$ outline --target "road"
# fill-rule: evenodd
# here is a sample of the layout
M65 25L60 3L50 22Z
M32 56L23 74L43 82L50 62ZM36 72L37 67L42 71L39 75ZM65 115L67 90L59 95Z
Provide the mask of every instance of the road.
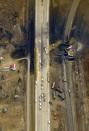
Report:
M64 38L65 40L67 36L69 39L71 31L74 20L76 13L77 10L81 0L73 0L72 7L71 8L68 16L66 25L64 34Z
M76 130L76 126L75 126L73 114L74 114L73 111L72 105L73 107L72 103L72 100L70 95L69 94L69 90L72 90L72 89L73 85L71 82L68 82L70 81L72 81L71 74L68 74L67 70L68 70L66 63L66 59L64 57L63 59L63 65L62 63L63 67L63 72L64 86L65 94L66 98L65 102L66 106L67 122L67 130L70 131L75 131ZM78 6L79 6L80 0L74 0L72 4L72 6L70 10L66 24L64 35L64 40L66 40L67 36L69 39L71 30L74 20L77 10ZM71 72L71 68L72 68L70 65L70 70ZM71 93L72 96L73 91ZM69 79L69 81L68 81L68 77Z
M31 107L30 109L31 105L31 94L30 81L30 54L27 55L29 56L15 60L15 62L22 61L22 60L26 60L27 62L27 80L26 84L27 82L27 86L26 95L27 95L26 98L26 131L30 131L31 127Z
M49 0L36 0L35 9L36 9L35 18L35 131L50 131L50 106L49 101L50 101L49 84L49 52Z
M30 109L31 106L31 99L30 95L31 91L30 84L30 58L29 55L26 59L25 57L24 60L27 60L27 91L26 104L26 125L27 129L25 130L30 131L31 127L30 122L31 124L31 118L30 120L31 116L30 118L31 114L30 116L31 112L31 109L30 111L31 108Z

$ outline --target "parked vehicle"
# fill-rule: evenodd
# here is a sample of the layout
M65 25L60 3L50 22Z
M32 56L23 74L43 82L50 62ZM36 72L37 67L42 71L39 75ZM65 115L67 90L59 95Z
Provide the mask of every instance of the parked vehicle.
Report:
M16 69L16 64L11 64L10 67L11 70L15 71Z

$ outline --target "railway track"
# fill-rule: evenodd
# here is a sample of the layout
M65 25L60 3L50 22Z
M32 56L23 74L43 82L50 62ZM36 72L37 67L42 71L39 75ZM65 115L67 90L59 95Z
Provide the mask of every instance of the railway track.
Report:
M86 85L84 79L84 74L83 70L82 61L80 57L79 56L76 62L75 60L75 72L77 72L77 75L75 75L76 80L78 85L77 92L77 93L79 97L77 100L77 105L75 106L79 106L79 109L77 109L78 115L79 115L78 120L79 118L78 122L79 122L78 126L79 130L84 131L88 130L87 115L87 104L85 100L86 100Z
M66 60L67 59L63 58L63 64L62 62L63 67L63 71L64 85L65 94L66 98L65 102L66 106L67 123L67 130L70 131L75 131L76 129L76 127L74 115L74 108L72 103L74 103L72 96L71 98L69 95L69 87L70 89L72 92L71 91L71 96L73 95L73 83L71 83L72 79L70 72L68 75L67 73L68 67L69 65L70 69L69 69L71 73L72 70L72 67L69 62L69 64L66 64ZM64 36L64 40L65 42L67 38L69 39L71 31L72 26L74 21L75 16L80 2L80 0L73 0L73 1L68 17L65 28ZM68 80L69 77L69 82Z

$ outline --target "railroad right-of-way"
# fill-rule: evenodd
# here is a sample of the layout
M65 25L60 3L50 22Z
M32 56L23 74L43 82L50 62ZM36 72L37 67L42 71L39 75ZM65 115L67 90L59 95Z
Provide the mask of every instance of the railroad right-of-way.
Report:
M69 65L68 62L65 57L64 55L63 60L62 66L63 70L63 78L64 84L65 98L66 96L65 102L66 106L66 110L67 118L66 116L67 120L67 130L70 131L74 131L78 128L76 128L76 124L74 116L75 116L73 105L74 102L73 101L72 97L71 97L73 95L73 88L72 90L73 86L73 83L70 81L72 81L71 74L69 73L68 75L68 69L70 66L70 69L69 69L71 73L72 69L71 68L72 68L71 64L73 64L69 62ZM74 20L76 14L80 1L81 0L74 0L72 4L72 6L69 13L65 28L64 37L64 42L68 40L69 41L71 30ZM71 96L70 95L70 90L71 92Z
M87 105L85 99L86 101L86 87L84 79L84 74L82 65L82 61L79 54L76 54L77 53L77 49L76 48L74 49L76 53L74 53L77 55L75 60L73 61L68 61L65 56L63 59L63 65L62 63L63 72L63 76L64 88L66 100L65 98L66 109L66 112L67 128L68 131L84 131L88 130L88 125L87 112ZM64 42L69 42L69 40L71 32L72 27L77 10L80 2L80 0L74 0L70 11L69 13L67 22L65 27L64 38ZM78 44L78 43L79 42L75 43Z

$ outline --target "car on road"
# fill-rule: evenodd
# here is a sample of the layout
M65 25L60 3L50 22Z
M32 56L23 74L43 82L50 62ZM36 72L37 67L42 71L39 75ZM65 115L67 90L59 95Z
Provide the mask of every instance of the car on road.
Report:
M69 92L69 96L70 96L71 92L70 88L68 91Z
M45 96L45 94L43 93L41 93L41 97L44 98Z
M50 119L48 122L49 126L51 122L50 123Z
M44 93L41 93L41 97L44 103L46 100L46 98Z
M39 109L41 110L42 108L40 105Z
M42 105L40 101L39 105L41 106Z
M47 56L48 52L48 51L46 47L44 47L44 51L46 54Z
M4 58L2 57L4 56L0 56L0 64Z
M41 83L41 89L44 89L43 83Z
M41 80L43 83L44 80L42 76Z
M40 111L42 108L42 103L40 101L39 106Z

